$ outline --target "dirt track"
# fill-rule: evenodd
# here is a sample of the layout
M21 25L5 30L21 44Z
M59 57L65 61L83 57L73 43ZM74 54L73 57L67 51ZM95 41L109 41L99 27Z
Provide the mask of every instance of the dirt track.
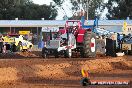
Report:
M33 58L34 55L32 55L32 58L30 57L25 58L26 54L19 54L19 57L18 55L14 57L14 55L3 55L1 56L0 65L0 88L83 88L80 83L80 81L82 77L80 71L82 67L89 70L90 77L91 81L98 80L131 80L132 82L132 56L116 57L116 58L100 56L97 56L97 58L47 58L49 59L37 58L40 56L35 56L37 57ZM98 85L92 85L94 86L84 87L87 88L132 88L131 85L103 85L96 86ZM10 59L13 58L15 59Z

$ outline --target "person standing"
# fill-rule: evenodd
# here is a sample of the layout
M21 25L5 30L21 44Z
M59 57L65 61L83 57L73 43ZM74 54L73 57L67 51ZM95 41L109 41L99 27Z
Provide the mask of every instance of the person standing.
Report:
M4 39L2 38L2 34L0 34L0 53L4 52L3 51L3 43Z
M5 42L2 49L3 50L2 53L5 53L3 54L7 53L7 51L6 47L7 43Z
M19 51L20 52L22 48L22 42L20 40L17 46L17 51Z

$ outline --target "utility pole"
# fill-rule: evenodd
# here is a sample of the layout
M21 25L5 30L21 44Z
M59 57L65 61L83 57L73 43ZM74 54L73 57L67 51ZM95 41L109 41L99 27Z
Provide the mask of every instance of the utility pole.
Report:
M90 0L87 0L86 10L87 14L87 19L88 21L88 17L89 9L89 2L88 1Z
M87 17L87 21L89 18L89 13L88 15L89 11L89 6L92 0L87 0L86 3L86 7Z

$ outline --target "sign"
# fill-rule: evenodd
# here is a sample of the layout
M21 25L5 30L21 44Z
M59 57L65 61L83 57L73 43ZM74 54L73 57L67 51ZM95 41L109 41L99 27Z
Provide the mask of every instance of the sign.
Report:
M59 31L59 27L42 27L42 32L50 32L51 29L51 32L58 32Z
M20 36L21 35L25 35L30 33L30 31L19 31Z
M127 28L127 24L126 20L123 24L123 29L126 30Z

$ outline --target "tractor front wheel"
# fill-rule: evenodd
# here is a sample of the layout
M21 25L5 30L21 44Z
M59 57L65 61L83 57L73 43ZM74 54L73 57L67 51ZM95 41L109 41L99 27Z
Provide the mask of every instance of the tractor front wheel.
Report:
M72 49L68 49L66 50L65 50L64 54L65 58L71 58L72 56Z
M48 50L45 46L42 50L42 56L43 58L47 58L48 52Z
M59 58L59 53L56 49L54 52L54 54L55 58Z

